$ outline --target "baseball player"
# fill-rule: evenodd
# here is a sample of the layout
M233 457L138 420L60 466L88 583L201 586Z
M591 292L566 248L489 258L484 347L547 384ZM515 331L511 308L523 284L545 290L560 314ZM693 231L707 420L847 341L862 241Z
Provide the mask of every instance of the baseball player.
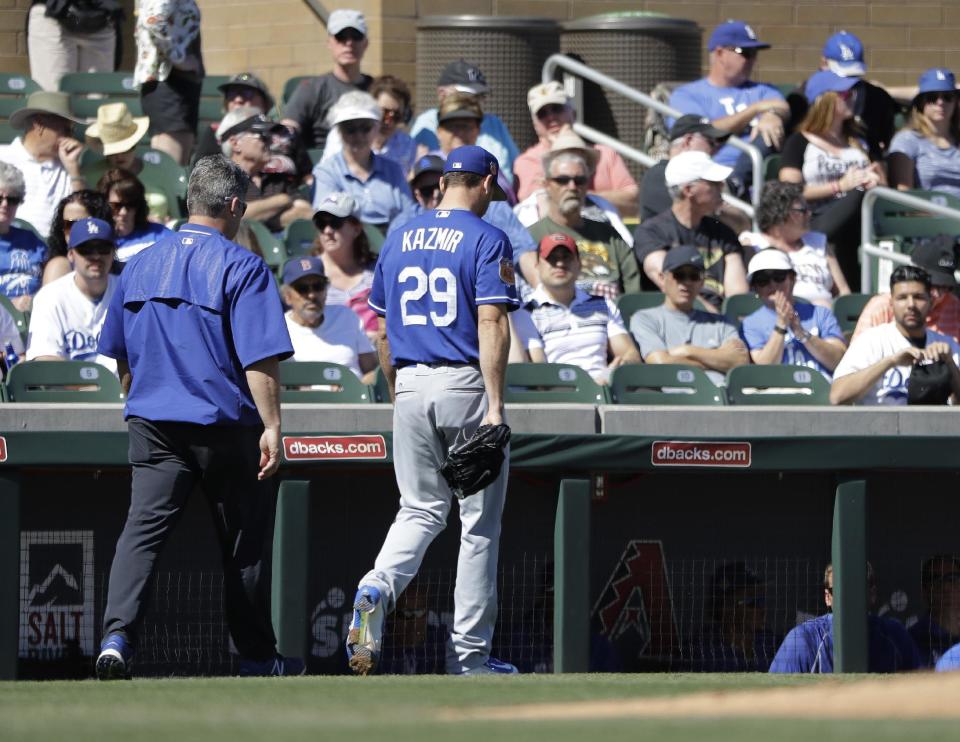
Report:
M451 490L439 470L449 450L472 436L479 426L502 424L504 375L509 345L508 313L519 306L514 279L512 247L505 233L480 219L492 200L505 198L497 183L499 166L495 157L479 146L461 146L448 154L441 183L442 200L435 210L424 213L388 236L377 263L369 304L380 317L378 349L381 365L394 393L393 454L401 506L372 569L360 582L346 646L352 671L364 675L374 671L379 660L385 618L418 570L428 546L445 525L452 499ZM499 539L508 472L506 461L497 479L484 489L459 501L462 530L455 593L454 625L447 646L446 670L450 674L517 673L516 666L489 657L497 609L496 579Z

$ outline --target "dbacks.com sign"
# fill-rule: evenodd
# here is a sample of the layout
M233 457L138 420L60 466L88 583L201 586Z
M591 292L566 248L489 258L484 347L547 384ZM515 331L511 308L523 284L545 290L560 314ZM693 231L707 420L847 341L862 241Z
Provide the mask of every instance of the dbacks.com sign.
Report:
M353 436L287 436L282 439L284 456L287 461L314 460L348 460L352 459L371 460L383 460L387 458L387 449L384 435L355 435Z

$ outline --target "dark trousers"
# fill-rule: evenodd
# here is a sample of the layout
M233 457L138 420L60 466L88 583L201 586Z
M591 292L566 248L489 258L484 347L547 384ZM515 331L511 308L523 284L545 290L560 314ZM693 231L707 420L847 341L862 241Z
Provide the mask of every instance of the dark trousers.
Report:
M859 256L859 249L861 238L861 208L864 191L857 189L848 192L839 198L830 200L816 209L811 222L811 228L826 234L829 242L834 246L834 250L842 271L852 291L857 293L861 282Z
M276 651L276 641L270 617L270 557L277 492L272 480L258 481L260 428L203 426L183 423L152 422L132 417L129 422L129 456L133 471L131 505L125 525L118 541L110 575L104 633L122 632L135 644L145 610L157 558L178 520L195 485L199 484L211 509L223 560L226 618L235 647L242 657L260 661L272 658Z

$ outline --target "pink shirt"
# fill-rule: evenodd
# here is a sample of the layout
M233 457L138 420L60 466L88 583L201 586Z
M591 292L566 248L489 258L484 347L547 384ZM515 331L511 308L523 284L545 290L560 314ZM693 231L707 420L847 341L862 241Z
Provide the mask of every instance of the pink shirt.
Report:
M593 192L613 191L638 186L620 155L604 144L593 145L600 155L595 173L589 190ZM513 171L518 183L518 199L522 201L535 191L543 186L542 159L550 146L542 141L524 151L514 162Z

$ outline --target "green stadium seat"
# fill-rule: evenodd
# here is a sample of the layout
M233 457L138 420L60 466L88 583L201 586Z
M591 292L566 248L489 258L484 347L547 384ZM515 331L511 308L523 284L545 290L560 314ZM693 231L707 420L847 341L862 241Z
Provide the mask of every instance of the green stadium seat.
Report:
M24 312L16 308L8 297L4 294L0 294L0 307L8 313L13 319L20 335L25 347L29 325L29 312Z
M140 98L140 89L134 82L133 74L129 72L80 72L65 74L61 79L58 90L73 95L101 95L105 97L126 98Z
M320 162L324 151L323 148L308 148L307 151L308 156L312 164L315 165Z
M728 404L742 406L785 405L829 405L830 385L819 371L804 366L784 365L745 365L733 369L727 374L726 391Z
M199 105L198 128L201 123L217 123L221 121L224 115L222 100L218 99L201 99Z
M312 221L307 219L296 219L286 227L284 234L284 242L286 246L286 252L289 257L297 257L310 254L314 241L317 236L317 231Z
M874 215L875 233L878 238L894 238L900 242L901 247L906 245L914 238L937 236L941 234L960 235L960 219L932 215L895 202L879 198L874 207ZM938 205L960 210L960 198L944 193L921 190L907 191L909 195L929 201Z
M267 227L261 221L244 219L243 223L250 228L260 247L265 262L275 273L279 272L288 257L285 245L283 240L273 235Z
M762 166L763 168L763 176L765 182L773 181L778 179L779 173L781 167L782 157L780 154L772 154L764 158Z
M15 138L21 136L23 132L20 130L15 129L6 121L2 121L0 124L0 144L9 144L13 142Z
M726 404L722 390L715 386L702 369L682 364L630 364L617 367L610 377L610 395L614 404L659 405L701 405L720 406Z
M641 310L648 309L659 306L664 303L664 293L656 291L643 291L641 292L625 293L620 296L617 303L623 321L625 326L629 327L630 319L634 313Z
M16 111L22 108L26 105L26 98L19 96L16 97L8 96L6 97L0 97L0 118L9 119L10 115Z
M115 97L101 98L93 98L82 96L70 96L70 111L77 117L91 121L95 120L100 106L110 103L122 102L126 104L132 116L139 117L144 115L140 98L119 98Z
M227 83L230 78L228 75L207 75L202 82L201 93L201 98L210 98L217 99L222 104L223 94L218 88L219 86Z
M380 250L385 240L385 235L375 226L368 224L364 224L364 231L367 237L371 252L376 255L379 255Z
M381 367L377 367L374 384L371 385L372 401L379 403L392 403L388 384Z
M105 403L123 403L124 396L119 380L110 370L96 363L79 361L26 361L11 368L6 384L9 401L28 403L71 403L84 402Z
M867 294L852 293L847 295L836 297L833 303L833 312L837 319L841 328L848 337L851 335L863 310L873 295Z
M370 388L366 385L348 368L339 364L323 362L301 362L287 361L280 364L280 396L282 402L363 403L370 403L372 399Z
M724 299L722 307L722 313L732 322L739 326L743 318L754 312L763 305L762 301L756 294L750 293L729 296Z
M26 96L33 92L41 90L40 85L27 75L16 73L0 73L0 95L9 96Z
M565 364L535 363L514 363L507 366L505 385L505 402L528 404L543 403L577 403L604 404L607 400L607 393L604 387L599 385L582 369L576 366Z
M11 225L22 229L26 229L32 232L42 241L46 244L46 236L40 234L32 224L22 219L14 219Z
M290 77L284 84L282 98L283 103L289 101L294 91L301 81L310 79L316 76L313 75L305 75L301 76Z

